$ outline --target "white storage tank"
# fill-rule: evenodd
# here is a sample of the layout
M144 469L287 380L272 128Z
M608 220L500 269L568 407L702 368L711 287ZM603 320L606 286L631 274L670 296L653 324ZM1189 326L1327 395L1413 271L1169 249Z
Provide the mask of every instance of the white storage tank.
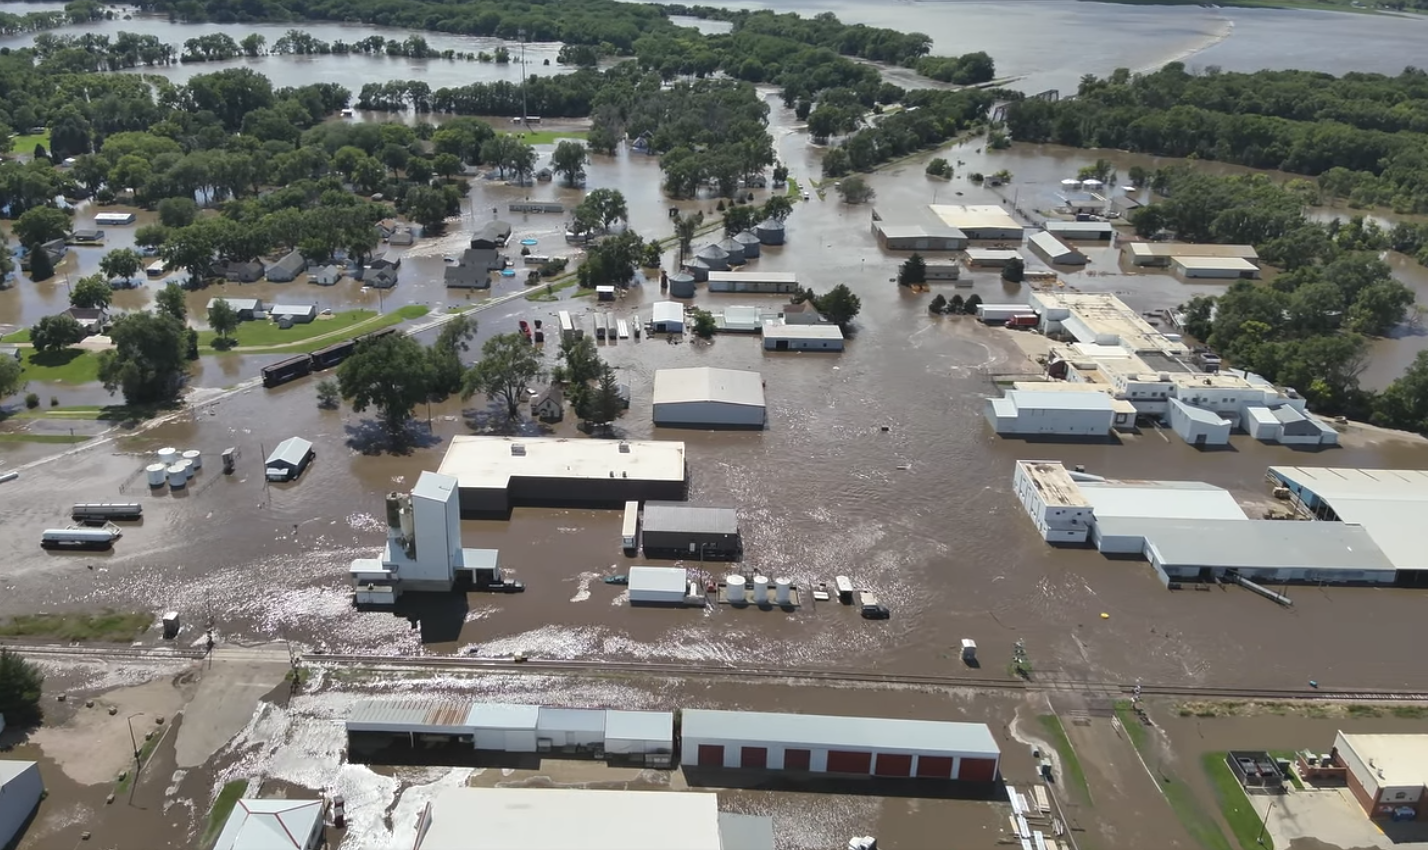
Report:
M166 481L166 466L161 463L147 465L146 470L148 483L151 488L155 488L163 486Z
M777 578L775 581L775 590L776 596L775 601L779 604L791 604L791 581L787 578Z
M763 604L768 602L769 580L766 576L756 576L753 580L753 601L758 604Z
M167 469L168 483L171 488L185 488L188 478L188 474L186 468L181 464L171 464Z
M165 447L158 450L158 460L166 466L170 466L177 462L179 458L179 454L176 448L170 447Z
M746 581L743 575L735 574L731 574L727 576L726 575L725 584L731 588L742 588L746 587Z
M186 479L192 479L194 472L191 462L184 460L180 460L178 464L184 471Z
M183 452L182 459L191 464L192 469L196 471L201 469L201 452L197 450L189 450Z

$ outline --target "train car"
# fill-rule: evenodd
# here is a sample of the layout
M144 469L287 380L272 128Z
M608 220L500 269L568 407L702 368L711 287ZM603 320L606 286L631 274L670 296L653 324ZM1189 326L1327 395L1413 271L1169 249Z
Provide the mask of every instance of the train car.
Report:
M141 503L78 503L72 506L72 516L76 521L91 522L115 520L136 520L141 519L143 508Z
M286 359L261 369L262 381L265 388L272 388L312 373L313 359L311 355L303 354Z
M354 340L358 343L372 341L397 333L397 328L393 327L387 327L359 336Z
M356 340L346 340L323 348L311 353L313 363L311 367L315 370L327 369L340 364L345 359L352 354L356 347Z
M41 547L48 550L78 550L101 551L112 549L114 541L122 535L112 527L96 528L74 527L70 528L44 530L42 534Z

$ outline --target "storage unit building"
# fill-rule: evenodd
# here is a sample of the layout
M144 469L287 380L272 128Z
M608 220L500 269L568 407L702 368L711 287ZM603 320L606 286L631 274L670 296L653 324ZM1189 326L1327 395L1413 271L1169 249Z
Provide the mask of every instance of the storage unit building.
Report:
M606 713L603 709L584 709L541 706L538 711L537 728L537 749L542 752L566 749L593 750L604 746Z
M763 329L764 349L774 351L843 351L845 343L843 333L837 325L829 324L802 324L766 323Z
M265 467L269 480L291 480L300 476L310 462L314 454L312 442L298 437L291 437L280 442L266 460Z
M1110 222L1098 221L1071 221L1047 220L1044 225L1046 230L1064 241L1110 241L1114 235L1114 227Z
M1248 260L1237 257L1187 257L1177 256L1172 258L1172 264L1175 272L1186 278L1223 279L1257 279L1260 275L1259 267Z
M683 605L688 589L688 575L684 568L638 566L630 568L628 576L628 597L630 605Z
M1109 433L1115 421L1116 413L1110 397L1102 392L1046 392L1011 390L1002 398L988 398L983 412L997 435L1036 435L1103 436Z
M732 508L689 505L677 502L647 501L644 508L641 535L643 550L647 556L712 560L736 560L743 554L737 512ZM633 572L631 576L632 590L634 577Z
M965 252L967 259L967 266L972 267L1002 267L1014 259L1022 259L1019 251L1011 249L968 248Z
M684 327L684 307L677 302L669 301L661 301L654 304L652 308L652 331L660 333L683 333Z
M495 703L473 703L464 723L474 736L474 745L477 750L509 752L537 752L537 738L541 707L535 705Z
M707 288L709 292L759 293L774 294L792 294L800 291L796 273L790 272L728 272L712 271L708 273Z
M1180 257L1232 258L1240 258L1254 263L1258 263L1258 255L1253 246L1247 245L1203 243L1151 242L1131 242L1124 245L1123 250L1128 254L1133 265L1144 266L1169 266L1173 258Z
M0 846L8 846L26 824L38 805L45 790L37 762L8 759L0 760Z
M1071 248L1062 242L1052 233L1045 231L1041 231L1031 235L1028 240L1031 247L1039 253L1047 262L1057 265L1085 265L1088 261L1085 255Z
M986 724L775 713L687 709L682 712L682 761L686 766L713 769L748 769L846 775L951 780L973 783L993 783L999 776L1000 749Z
M268 311L269 316L276 321L281 322L286 319L290 323L309 323L315 320L317 313L316 305L309 304L305 305L275 304Z
M674 712L661 711L610 710L605 711L605 733L604 746L607 756L617 756L638 757L656 755L672 755L674 751Z
M1171 428L1188 443L1195 446L1223 445L1228 443L1231 423L1211 411L1188 405L1172 397L1168 403L1168 418Z
M656 370L653 397L653 422L658 426L724 428L763 428L766 418L763 382L759 372L701 367Z

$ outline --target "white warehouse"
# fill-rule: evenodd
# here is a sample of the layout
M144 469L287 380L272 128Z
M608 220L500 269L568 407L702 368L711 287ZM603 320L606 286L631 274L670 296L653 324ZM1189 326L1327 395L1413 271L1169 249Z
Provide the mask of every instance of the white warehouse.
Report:
M763 380L759 372L702 367L656 370L653 397L653 422L658 426L713 428L744 428L763 429L766 419Z
M776 351L843 351L845 343L844 336L840 328L834 324L787 324L779 322L766 322L763 327L763 346L765 350Z
M698 586L690 582L687 570L681 567L664 567L636 566L629 569L628 578L628 600L631 605L687 605L692 599L703 605L704 599L698 592Z
M1093 521L1093 507L1070 474L1059 461L1017 461L1013 480L1014 492L1044 540L1050 543L1085 543Z
M1211 411L1188 405L1176 398L1169 398L1168 403L1168 420L1171 428L1189 444L1198 447L1228 444L1231 423Z
M1104 436L1109 433L1118 416L1110 396L1100 392L1047 392L1011 390L1003 398L987 398L985 409L986 418L998 435L1012 435Z

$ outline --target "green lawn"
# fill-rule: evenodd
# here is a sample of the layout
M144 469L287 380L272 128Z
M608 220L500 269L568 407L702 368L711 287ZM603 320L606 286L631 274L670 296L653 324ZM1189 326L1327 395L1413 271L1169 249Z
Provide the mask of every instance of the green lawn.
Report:
M21 615L9 618L0 624L0 636L17 637L40 637L55 638L67 641L91 641L129 643L135 639L152 624L154 618L150 614L138 612L117 612L111 608L97 614L72 613Z
M1054 715L1043 715L1038 718L1060 758L1060 763L1063 775L1056 778L1064 786L1068 784L1079 792L1082 800L1088 804L1091 800L1089 786L1079 759L1059 718Z
M12 137L11 151L17 154L31 155L36 144L42 144L48 153L50 148L50 132L47 128L42 134L32 134L16 135Z
M1142 753L1146 752L1149 741L1149 734L1145 726L1136 714L1132 703L1128 699L1115 702L1114 709L1117 717L1126 731L1136 749Z
M0 434L0 443L28 443L51 444L63 444L78 443L86 441L92 437L81 435L51 434L41 434L25 432L8 432Z
M0 342L9 343L26 343L30 342L30 328L24 328L0 337Z
M241 323L233 337L236 347L271 347L277 352L300 353L309 352L350 337L369 332L427 315L429 308L423 305L406 305L393 312L381 315L372 310L354 310L335 313L331 318L319 319L307 324L297 324L286 330L269 321L251 321ZM218 335L212 331L200 331L199 343L205 354L221 353L212 346Z
M121 422L143 420L157 415L163 408L156 406L147 406L133 407L121 404L100 406L96 405L85 405L50 407L41 406L32 410L23 410L13 414L9 418L19 420L53 419L58 420L116 421Z
M98 380L98 357L94 352L73 348L58 351L42 352L32 349L23 352L23 380L77 385L91 383Z
M522 133L518 132L508 134L518 136L529 145L555 144L559 140L567 139L584 141L587 137L587 131L569 131L535 130Z
M791 197L799 197L801 194L801 190L798 182L796 178L789 176L787 183L787 195Z
M1133 745L1147 765L1153 765L1152 772L1160 790L1188 833L1198 845L1206 850L1234 850L1219 825L1198 799L1190 786L1168 770L1162 760L1157 759L1151 748L1149 731L1136 715L1130 701L1118 701L1115 705L1115 712ZM1227 821L1233 824L1229 811L1222 803ZM1229 773L1221 752L1220 757L1222 767ZM1240 792L1241 801L1245 796Z
M1202 755L1202 762L1211 782L1220 810L1242 850L1256 850L1261 847L1273 850L1272 839L1266 830L1261 836L1262 814L1269 804L1268 800L1260 802L1252 801L1245 793L1226 761L1227 752L1210 752Z
M205 829L199 846L206 849L215 841L236 804L246 790L248 784L248 780L235 780L224 785L210 811Z
M137 766L131 766L125 769L123 778L117 781L114 789L116 796L124 794L137 778L137 770L146 764L162 739L163 735L163 729L153 729L153 736L140 742L140 752Z

